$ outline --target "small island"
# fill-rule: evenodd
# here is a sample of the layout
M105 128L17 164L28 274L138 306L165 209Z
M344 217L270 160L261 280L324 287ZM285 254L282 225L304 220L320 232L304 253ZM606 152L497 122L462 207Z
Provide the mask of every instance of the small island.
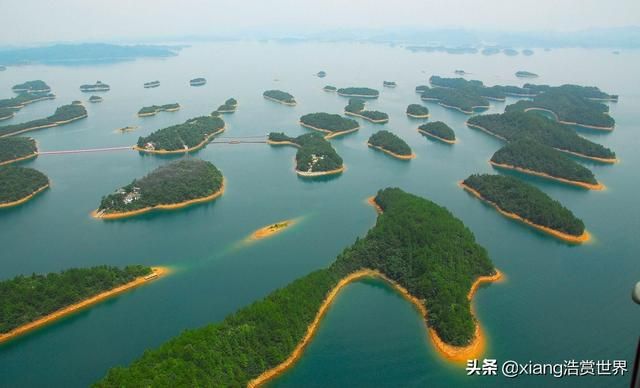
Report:
M140 109L137 114L140 117L144 117L151 116L155 115L160 112L174 112L180 110L181 106L177 103L171 103L172 104L146 106Z
M30 93L47 93L51 91L51 89L44 81L40 80L35 80L31 81L28 81L21 84L14 85L12 88L13 91L17 93L29 92Z
M34 139L26 137L5 137L0 139L0 166L16 162L30 159L36 157L38 152L36 143Z
M426 107L422 105L418 104L411 104L407 106L406 112L407 116L414 118L420 119L429 118L430 116L429 109Z
M300 125L326 134L325 138L328 139L350 133L358 130L360 127L357 121L343 117L337 114L332 114L321 112L317 113L313 113L304 115L300 118Z
M298 148L295 158L296 163L295 170L299 176L311 178L320 176L340 174L345 170L342 159L331 145L322 135L315 133L305 134L294 138L281 133L271 132L268 137L268 143L272 145L290 145Z
M284 220L264 227L257 230L252 233L249 240L258 240L270 237L281 232L285 230L291 226L296 222L293 220Z
M206 80L205 78L199 77L200 78L195 78L190 80L190 86L201 86L205 85L207 81Z
M520 53L516 50L511 48L506 48L502 50L503 53L508 56L515 56L519 54Z
M33 130L58 126L64 125L83 118L87 118L87 113L86 109L83 105L75 104L71 104L58 107L54 113L54 114L44 119L38 119L23 123L4 126L0 126L0 137L4 137L18 134Z
M95 95L91 95L93 96L90 96L89 101L91 103L98 103L103 101L103 98L99 96Z
M386 130L382 130L373 134L369 139L367 143L368 146L386 153L398 159L405 160L413 159L416 155L412 151L409 145L403 140L392 132Z
M481 175L476 174L470 176L461 183L462 187L475 196L496 208L502 215L519 221L527 225L549 234L566 242L577 244L587 242L591 237L585 229L583 221L575 217L572 212L534 186L510 176L494 175L485 174Z
M97 80L95 84L84 84L80 86L80 90L83 92L100 92L109 91L111 87L107 84L103 83Z
M131 183L102 198L100 205L92 214L93 217L101 219L114 219L130 217L156 210L168 210L179 209L193 204L210 201L220 196L224 191L224 180L222 174L212 163L197 159L182 159L161 166L142 178L135 180Z
M160 81L158 80L154 80L156 81L145 82L143 86L145 87L143 88L155 88L160 86Z
M345 108L345 114L348 115L362 118L373 123L379 124L383 124L389 122L389 117L386 113L378 111L373 111L365 110L365 104L364 100L357 98L351 98L348 104Z
M278 90L268 90L263 93L263 97L268 100L280 103L285 105L292 106L296 106L296 101L294 97L290 94L286 92Z
M139 265L134 265L121 268L110 266L100 266L88 268L74 268L62 271L58 273L21 275L0 282L0 311L5 312L0 319L0 343L9 340L46 325L54 321L128 290L146 283L168 273L168 269L163 267L156 267L152 268Z
M429 137L448 144L454 144L458 141L456 139L455 132L447 124L441 121L437 121L435 122L427 123L422 125L418 127L418 132Z
M469 74L465 71L460 69L457 69L453 71L456 75L460 75L465 76L463 75Z
M526 71L517 71L515 74L516 77L521 78L537 78L538 76L538 74L532 72Z
M337 91L337 87L331 85L327 85L323 87L323 90L326 92L335 92Z
M391 88L395 88L397 85L395 81L383 81L383 87Z
M145 137L140 137L134 149L144 152L160 154L177 153L184 153L196 150L206 145L212 138L225 130L225 124L223 120L216 116L202 116L188 120L184 123L163 128L156 131Z
M346 97L369 98L375 99L379 97L379 92L378 90L365 87L348 87L346 88L341 88L337 90L338 95Z
M226 100L224 104L219 106L216 111L219 113L233 113L236 111L238 103L236 99L234 98L230 98Z
M523 49L522 52L522 54L526 56L530 56L534 54L534 51L530 49Z
M49 180L47 176L35 169L8 165L0 167L0 187L3 187L0 191L0 208L13 207L26 202L49 187Z
M319 71L316 75L318 76L316 77L322 78L326 77L326 72L324 71Z

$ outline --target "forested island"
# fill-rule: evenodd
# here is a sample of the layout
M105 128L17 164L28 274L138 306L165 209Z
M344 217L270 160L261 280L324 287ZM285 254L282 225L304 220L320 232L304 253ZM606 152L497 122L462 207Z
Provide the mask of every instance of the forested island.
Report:
M502 214L510 218L515 219L567 242L574 243L583 243L589 240L590 236L586 231L583 221L575 217L572 212L537 188L518 179L510 176L482 174L483 175L474 174L465 179L461 184L464 189L493 206Z
M155 88L160 86L160 81L158 80L154 80L156 81L145 82L143 86L145 88Z
M526 137L509 143L495 153L490 160L491 164L497 167L515 170L528 174L539 176L581 187L594 190L601 190L605 187L598 182L591 171L559 151Z
M83 92L97 92L108 91L110 90L110 86L100 81L96 81L96 83L94 84L84 84L80 86L80 90Z
M331 85L327 85L323 87L323 90L326 92L335 92L337 91L337 87Z
M555 92L559 92L569 94L591 100L598 101L609 101L618 102L618 95L609 94L602 91L598 88L593 86L584 86L572 84L566 84L559 86L553 86L541 84L536 84L527 83L522 86L535 95L550 91Z
M139 265L133 265L122 268L110 266L99 266L88 268L74 268L65 270L58 273L22 275L0 282L0 343L16 337L90 305L159 277L167 272L164 268L151 268Z
M301 116L299 121L302 126L325 133L325 138L327 139L356 131L360 128L358 122L352 119L345 118L337 114L332 114L321 112L316 113L312 113Z
M220 113L232 113L236 111L238 103L236 99L234 98L230 98L226 100L224 104L219 106L216 111Z
M13 91L17 93L27 92L32 93L47 93L51 91L51 88L44 81L40 80L31 80L33 81L28 81L21 84L14 85L12 88Z
M186 331L158 348L147 352L129 366L112 368L95 387L172 385L177 386L192 386L257 387L281 373L297 361L312 338L325 312L345 285L365 277L376 277L388 282L424 314L430 335L440 352L448 357L456 353L455 359L479 358L482 354L482 335L471 308L471 298L480 283L498 280L500 273L495 270L484 248L477 244L471 231L446 209L428 200L394 189L389 188L378 192L373 201L382 211L375 225L367 234L341 253L333 264L300 278L218 322L198 329Z
M613 163L618 162L615 153L607 148L582 137L569 127L535 113L531 112L527 113L514 111L509 113L482 115L472 117L466 122L469 127L476 128L506 141L514 141L526 137L533 139L558 150L582 157L606 163Z
M146 106L140 109L137 114L140 117L152 116L158 113L163 111L167 112L171 112L178 111L181 106L177 103L171 103L172 104Z
M290 94L286 92L278 90L268 90L263 93L263 97L269 100L290 106L295 106L296 104L295 98Z
M409 104L406 110L406 113L409 117L422 119L423 118L429 118L430 114L428 108L422 105L418 104Z
M305 134L294 138L281 133L273 132L269 134L268 143L272 145L291 145L298 148L295 158L296 162L295 170L298 175L304 177L314 177L318 176L339 174L344 171L344 167L342 159L331 145L322 135L315 133Z
M427 136L449 144L454 144L457 142L454 131L448 125L441 121L437 121L424 124L418 127L418 132Z
M137 144L134 148L140 151L154 153L183 153L192 151L200 148L204 146L216 135L225 130L225 124L223 120L216 116L202 116L187 120L185 123L162 128L145 137L139 137Z
M338 95L347 97L370 98L379 98L379 91L377 90L365 87L348 87L346 88L341 88L337 90Z
M0 121L9 119L15 116L15 110L10 108L0 108Z
M49 187L49 180L47 176L35 169L8 165L0 167L0 186L3 190L0 190L0 208L16 206L29 200L39 193Z
M409 145L403 140L392 132L386 130L382 130L373 134L368 140L367 145L371 147L382 151L398 159L408 160L416 157Z
M538 74L532 72L526 71L518 71L514 74L519 78L537 78L538 76Z
M54 114L44 119L38 119L23 123L3 126L0 126L0 137L4 137L42 128L46 128L63 125L87 117L87 111L83 105L73 104L65 105L57 108Z
M323 78L326 76L326 72L324 71L319 71L316 75L318 76L316 77Z
M34 139L26 137L4 137L0 139L0 166L23 160L31 159L37 156L37 146Z
M362 118L369 121L373 123L380 124L386 123L389 121L389 117L387 113L376 111L365 110L365 103L363 99L357 98L350 98L348 104L345 108L345 114L353 116Z
M95 95L91 95L93 96L90 96L89 101L91 103L98 103L103 101L103 98L99 96Z
M430 77L429 81L432 86L443 88L457 89L459 91L468 96L475 97L481 97L487 99L499 101L505 101L506 97L502 86L498 85L489 87L485 86L483 82L478 80L467 80L463 78L447 78L434 75Z
M430 88L426 86L420 86L415 89L421 91L421 99L424 101L436 101L442 106L447 108L454 109L466 114L473 114L477 110L485 110L489 108L489 103L487 99L479 95L462 91L457 89L442 87L438 87Z
M395 88L397 85L395 81L383 81L383 86L386 87L391 88Z
M190 80L190 86L201 86L205 85L207 81L206 80L205 78L199 77L200 78L195 78Z
M142 178L135 180L129 184L102 198L100 205L92 214L95 218L110 219L130 217L158 209L168 210L181 208L193 204L213 200L222 194L224 190L224 180L222 174L212 163L197 159L182 159L161 166Z
M4 99L0 99L0 109L5 109L13 111L19 110L26 105L36 102L55 98L55 95L51 93L39 93L23 92L12 98Z

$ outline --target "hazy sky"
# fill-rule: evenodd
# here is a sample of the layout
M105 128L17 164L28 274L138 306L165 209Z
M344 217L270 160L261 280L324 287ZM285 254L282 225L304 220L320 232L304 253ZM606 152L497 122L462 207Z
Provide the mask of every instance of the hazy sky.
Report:
M615 27L640 25L640 0L451 0L443 1L421 0L238 0L211 1L201 0L17 0L0 0L1 7L0 20L0 44L64 41L138 39L173 36L222 34L241 29L271 29L276 28L296 31L331 30L344 27L363 28L418 27L430 28L453 27L465 27L473 29L514 30L576 30L594 27Z

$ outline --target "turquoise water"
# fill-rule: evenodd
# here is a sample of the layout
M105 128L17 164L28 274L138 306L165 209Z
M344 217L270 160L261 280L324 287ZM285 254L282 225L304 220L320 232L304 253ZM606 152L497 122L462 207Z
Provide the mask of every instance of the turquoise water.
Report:
M375 224L375 213L364 201L382 187L397 186L446 206L469 226L508 280L479 290L475 300L476 311L488 337L487 358L550 362L568 359L632 359L640 326L640 307L630 302L630 288L640 279L639 250L640 208L637 204L640 135L637 129L640 101L638 68L640 54L626 51L617 56L598 50L556 50L523 57L412 53L402 48L362 44L322 44L218 43L197 45L170 59L68 67L35 66L13 67L0 74L0 97L11 97L11 85L31 79L45 79L58 98L28 106L6 123L15 123L49 115L60 105L91 96L80 92L78 86L98 79L112 86L101 104L86 103L90 118L64 126L31 133L43 151L130 145L153 130L210 112L231 96L239 100L238 112L225 116L229 128L224 136L255 136L275 130L294 135L308 132L296 123L302 114L318 111L340 113L347 99L321 91L323 85L377 87L382 97L367 106L390 113L390 123L381 126L362 121L362 130L331 142L345 161L348 170L339 177L311 182L297 177L292 168L295 149L254 144L225 145L211 144L193 155L215 163L227 178L227 192L218 200L176 212L150 214L126 220L106 222L89 217L102 196L176 157L142 156L133 151L41 156L22 165L40 169L52 179L52 188L23 206L0 211L0 278L79 266L140 264L172 266L174 274L90 308L47 327L0 346L0 387L85 386L102 377L111 366L126 364L188 328L214 322L300 276L331 263L336 255ZM595 241L583 246L570 246L507 219L462 191L455 183L472 173L493 171L487 161L502 143L464 125L465 115L429 103L433 121L444 120L455 130L460 142L453 147L434 142L416 133L419 122L404 116L406 106L419 100L413 89L433 74L453 77L453 69L463 69L488 84L522 84L512 73L523 68L540 74L539 83L596 85L608 92L620 94L620 102L611 104L611 113L618 123L613 133L580 130L581 134L614 148L622 162L614 166L585 162L609 189L602 192L590 192L533 178L525 178L566 205L584 220ZM503 385L626 386L628 378L536 378L509 380L498 377L466 377L464 368L448 365L436 355L415 309L381 282L365 281L349 285L334 304L299 364L271 384L275 386L400 386ZM375 129L390 129L408 142L418 157L407 163L366 147L365 142ZM277 221L301 216L300 224L272 238L249 244L242 242L253 230ZM261 92L275 87L294 94L299 104L293 108L263 100ZM146 118L135 117L141 106L179 102L182 110ZM209 83L200 88L188 87L188 79L205 76ZM139 125L139 130L121 135L115 129L128 125ZM144 89L142 83L159 78L160 88ZM396 80L396 89L382 89L382 80ZM491 112L501 112L507 103L492 102ZM324 80L312 76L321 69L328 72Z

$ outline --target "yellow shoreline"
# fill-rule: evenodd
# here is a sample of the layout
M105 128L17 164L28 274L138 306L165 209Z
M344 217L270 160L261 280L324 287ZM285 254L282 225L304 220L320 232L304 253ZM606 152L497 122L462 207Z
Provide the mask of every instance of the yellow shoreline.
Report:
M428 132L420 129L419 127L417 130L417 131L425 135L438 140L445 143L450 144L455 144L457 143L457 139L453 140L449 140L438 136Z
M304 127L308 128L324 133L326 133L325 138L326 139L330 139L339 136L354 132L360 129L360 125L352 129L341 131L334 132L334 131L312 126L301 121L299 121L299 124Z
M0 208L5 208L17 206L28 201L41 192L45 190L50 187L50 183L47 183L47 184L41 187L32 193L25 197L15 201L4 203L0 203Z
M257 240L266 238L281 232L295 224L295 220L285 220L277 222L261 228L253 232L250 237L251 240Z
M385 119L375 120L359 114L347 111L345 111L343 112L347 115L358 117L377 124L386 123L389 121L389 118Z
M20 161L31 159L36 157L39 154L36 152L33 153L26 156L13 159L2 162L0 162L0 166L9 164L14 163Z
M406 112L406 115L410 117L419 119L428 118L430 117L430 114L422 115L416 115Z
M376 146L368 142L367 141L367 145L372 148L377 149L394 157L398 159L404 160L408 160L412 159L416 157L415 153L411 153L410 155L401 155L388 150L380 146Z
M305 177L313 177L324 176L329 175L340 174L345 171L345 166L343 166L337 169L325 171L312 172L308 172L302 171L295 169L296 173L300 176Z
M199 149L203 147L210 142L212 138L226 130L226 124L222 128L208 136L200 143L191 148L187 148L180 150L148 150L144 148L139 147L135 144L132 148L137 151L156 154L167 154L186 153L194 151Z
M466 185L462 181L458 184L465 190L486 203L492 206L502 215L512 219L516 220L566 242L574 244L580 244L588 242L592 237L586 229L580 236L575 236L541 225L532 222L514 213L508 212L502 209L496 204L486 199L477 191Z
M297 102L293 101L295 102L291 103L283 101L267 96L263 95L263 96L265 99L285 105L290 106L296 106L297 104Z
M494 162L490 160L489 163L495 167L518 171L519 172L531 175L533 175L568 184L580 187L591 190L603 190L606 188L602 183L592 184L584 182L576 181L571 180L554 176L544 173L511 165L503 164Z
M139 277L127 283L84 300L61 309L36 320L18 327L7 333L0 334L0 343L4 342L46 325L54 321L83 309L116 295L168 274L171 271L166 267L152 267L152 274Z
M297 148L301 148L301 146L293 142L289 141L277 141L267 140L267 144L274 145L289 145L293 146Z

